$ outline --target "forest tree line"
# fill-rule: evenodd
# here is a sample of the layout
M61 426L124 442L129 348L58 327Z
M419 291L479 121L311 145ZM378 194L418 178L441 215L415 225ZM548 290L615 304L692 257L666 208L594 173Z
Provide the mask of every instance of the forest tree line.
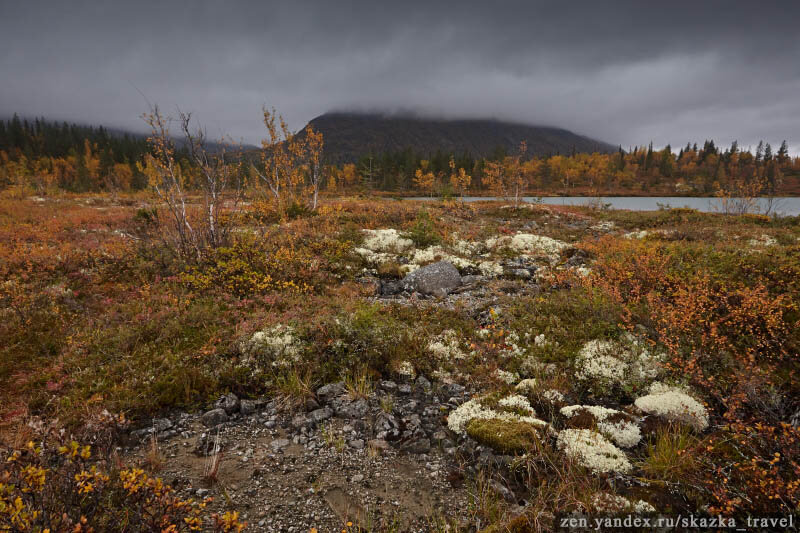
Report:
M530 157L520 150L509 153L499 147L487 158L476 158L469 154L451 154L440 151L424 154L408 150L365 155L356 162L342 165L326 165L323 150L320 189L338 193L373 190L409 194L506 193L511 189L527 194L663 194L712 195L724 188L735 190L755 183L759 194L797 194L800 190L800 158L791 158L785 140L775 149L768 143L760 142L754 150L740 148L736 142L722 149L710 139L701 145L689 144L675 152L669 145L658 151L650 144L608 154L572 153ZM15 115L10 120L0 120L0 189L16 186L30 188L41 193L52 189L76 192L134 191L148 188L148 178L139 167L151 149L146 137L112 132L104 128L48 121L44 119L26 120ZM245 150L241 153L242 163L236 167L244 182L257 184L258 156ZM200 175L187 149L178 147L175 156L192 186L192 174Z

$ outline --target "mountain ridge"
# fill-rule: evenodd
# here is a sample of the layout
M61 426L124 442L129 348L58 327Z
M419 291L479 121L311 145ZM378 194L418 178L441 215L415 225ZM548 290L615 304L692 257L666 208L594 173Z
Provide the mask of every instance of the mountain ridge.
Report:
M532 125L495 119L465 119L429 118L416 115L402 114L389 114L346 111L332 111L314 118L307 124L323 133L326 160L335 163L355 162L360 156L390 152L398 152L409 149L419 154L432 154L438 151L460 155L469 154L474 157L488 157L497 153L499 149L507 153L513 153L524 139L528 144L527 156L541 156L579 152L613 152L619 150L617 146L558 127Z

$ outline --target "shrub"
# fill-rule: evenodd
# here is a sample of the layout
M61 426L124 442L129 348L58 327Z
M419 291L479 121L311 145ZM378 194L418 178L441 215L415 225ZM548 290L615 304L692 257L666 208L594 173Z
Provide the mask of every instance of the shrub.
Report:
M405 235L408 238L412 240L417 247L426 247L442 243L442 237L436 230L432 216L425 210L423 209L418 212L415 223Z
M647 445L645 458L640 466L645 475L661 481L674 482L685 482L694 477L699 466L696 456L699 443L698 439L694 437L687 427L680 425L673 426L663 426L659 428L651 442Z
M316 268L313 256L305 249L300 249L290 246L262 246L253 241L239 240L232 246L214 249L209 252L205 260L182 274L181 278L191 289L203 291L212 289L219 290L238 296L250 296L261 293L283 290L306 292L312 290L307 278Z
M11 452L3 464L0 474L0 531L65 531L82 532L97 531L112 532L135 531L198 531L210 526L215 531L226 532L241 531L244 527L236 513L207 516L206 507L210 499L200 502L182 499L176 496L173 489L157 478L151 478L141 469L129 468L108 472L91 463L91 449L72 441L54 451L29 442L26 447Z

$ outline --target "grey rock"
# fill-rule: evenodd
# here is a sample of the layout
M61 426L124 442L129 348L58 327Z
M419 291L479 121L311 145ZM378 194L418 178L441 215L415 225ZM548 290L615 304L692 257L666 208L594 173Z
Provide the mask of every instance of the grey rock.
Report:
M308 398L305 403L305 409L308 411L312 411L317 409L321 407L321 405L316 399L312 398Z
M346 393L346 389L343 382L338 382L325 385L316 390L317 397L321 403L325 404L336 398L340 397Z
M565 252L572 255L567 259L566 264L573 267L578 267L586 264L588 260L588 255L585 251L576 249L569 249Z
M465 392L465 387L456 383L448 383L441 386L442 391L444 391L447 396L459 396Z
M308 425L311 421L303 414L299 414L292 418L291 426L296 429L301 429Z
M403 285L402 281L386 281L380 280L378 287L378 294L384 296L392 296L401 293L403 290Z
M429 452L431 448L431 441L427 438L419 438L411 441L403 445L402 449L410 453L414 453L418 454L425 453Z
M173 423L167 418L163 418L159 419L154 419L151 426L130 432L131 439L137 442L155 433L156 433L159 438L164 438L167 430L173 427Z
M358 399L360 400L352 401L342 402L334 406L335 413L339 416L345 418L350 418L352 419L361 418L365 416L369 410L369 404L363 399Z
M444 431L436 431L432 436L432 441L438 444L443 443L447 440L448 440L448 436L446 432Z
M531 278L531 274L529 270L523 268L513 269L512 274L513 276L522 279L529 279Z
M380 382L380 388L386 391L391 392L395 391L397 389L397 385L394 381L386 380L385 380Z
M252 414L256 412L259 406L259 402L252 400L241 400L240 405L240 413L243 415L248 415Z
M272 441L269 445L271 449L275 452L279 451L286 447L291 443L288 439L280 438L281 439L276 439Z
M201 422L207 427L214 427L218 425L228 421L229 417L225 410L221 408L217 408L204 413L201 417Z
M229 415L239 411L240 405L240 400L234 393L230 393L223 396L215 403L214 407L217 409L222 409Z
M401 282L405 290L413 291L428 295L436 295L446 294L461 285L461 277L458 271L450 262L445 261L441 261L420 268L407 275Z
M156 434L167 430L173 427L173 423L169 419L165 418L155 419L154 418L152 426L155 430Z
M400 421L392 414L381 412L375 417L374 430L379 439L390 440L394 440L400 437L402 431Z
M136 430L131 432L130 435L131 440L136 443L141 441L148 436L152 434L152 428L143 428L145 429Z
M424 390L429 391L432 387L431 382L424 377L425 376L420 375L417 379L416 381L417 385L423 388Z
M313 411L308 415L309 419L315 424L317 424L332 417L334 412L328 407L324 407Z
M402 406L400 410L402 414L412 414L417 410L419 403L415 400L410 400L409 402Z

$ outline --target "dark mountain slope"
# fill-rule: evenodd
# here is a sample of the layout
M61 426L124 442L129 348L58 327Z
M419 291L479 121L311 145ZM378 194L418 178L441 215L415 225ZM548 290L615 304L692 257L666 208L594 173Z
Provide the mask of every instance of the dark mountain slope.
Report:
M490 157L499 147L509 153L513 152L521 140L528 140L528 155L568 155L574 152L610 152L618 150L615 146L558 128L525 125L491 120L444 120L374 114L346 113L327 113L312 120L309 124L324 135L326 160L337 163L351 162L368 153L398 152L409 148L419 154L431 154L439 150L445 153L461 154L468 153L474 157Z

